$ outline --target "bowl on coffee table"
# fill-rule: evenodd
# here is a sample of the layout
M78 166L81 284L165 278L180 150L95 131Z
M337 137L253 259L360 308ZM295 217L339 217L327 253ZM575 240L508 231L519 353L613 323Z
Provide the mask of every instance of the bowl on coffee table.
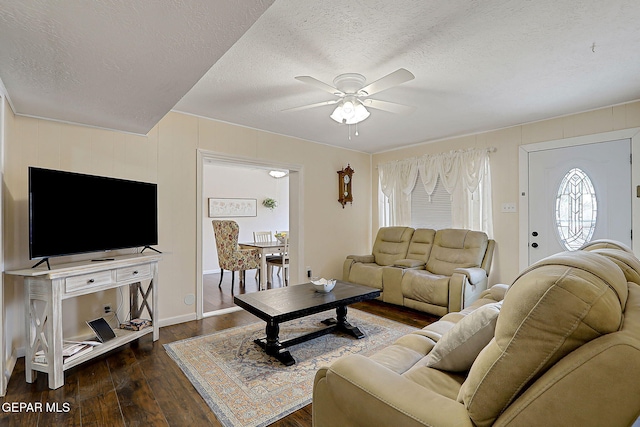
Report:
M336 283L336 279L329 279L313 277L310 282L314 285L316 292L324 293L328 293L334 288Z

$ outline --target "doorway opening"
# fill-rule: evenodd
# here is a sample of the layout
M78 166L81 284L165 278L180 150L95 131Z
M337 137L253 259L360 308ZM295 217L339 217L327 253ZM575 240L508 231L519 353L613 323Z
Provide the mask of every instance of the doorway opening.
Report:
M240 285L240 272L232 273L225 270L221 279L212 224L213 219L230 219L238 223L240 229L238 243L253 242L253 231L289 232L289 257L290 261L289 278L295 284L298 277L302 277L300 271L302 247L301 225L302 197L300 192L302 173L300 165L278 163L269 161L226 156L200 150L198 154L198 187L197 191L198 215L198 235L196 309L198 319L209 316L222 314L241 309L233 303L233 295L238 294L259 291L259 278L256 270L246 270L244 283ZM214 205L220 201L210 199L238 199L252 206L252 212L244 212L238 216L210 211L210 200ZM284 272L274 272L270 287L284 286ZM278 205L273 209L263 205L264 199L274 199ZM286 173L285 177L274 177L268 173L274 169ZM231 274L235 274L234 286L232 290Z

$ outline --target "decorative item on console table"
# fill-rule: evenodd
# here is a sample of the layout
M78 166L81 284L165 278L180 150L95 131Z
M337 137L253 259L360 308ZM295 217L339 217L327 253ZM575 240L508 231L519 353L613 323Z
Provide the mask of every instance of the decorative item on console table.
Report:
M337 171L339 177L338 184L339 192L339 196L338 200L342 205L343 209L346 203L353 203L352 186L352 176L354 171L348 163L348 166L342 170Z

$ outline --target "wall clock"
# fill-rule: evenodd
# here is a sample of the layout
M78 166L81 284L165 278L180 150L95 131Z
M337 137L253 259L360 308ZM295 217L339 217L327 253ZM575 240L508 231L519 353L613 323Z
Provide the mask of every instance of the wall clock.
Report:
M342 205L343 209L346 203L353 203L352 186L352 176L354 172L348 163L347 167L342 170L337 171L339 177L338 182L338 189L339 196L338 200Z

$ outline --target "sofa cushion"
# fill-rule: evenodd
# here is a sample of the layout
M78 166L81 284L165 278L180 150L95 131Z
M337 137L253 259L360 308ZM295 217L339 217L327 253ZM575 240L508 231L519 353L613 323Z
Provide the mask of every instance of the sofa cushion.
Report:
M433 274L425 270L409 270L404 275L401 284L403 296L409 299L441 306L447 306L449 299L449 285L450 277Z
M415 268L424 267L426 263L424 261L413 259L401 259L396 261L395 262L393 266L395 267L406 268Z
M396 260L406 258L408 248L414 229L409 227L384 227L379 229L376 239L374 243L372 253L375 258L375 263L381 266L387 266L392 265Z
M411 333L414 334L421 335L429 338L437 342L441 339L444 334L454 327L457 321L449 320L444 320L444 316L441 320L437 321L426 326L422 329Z
M622 272L615 263L606 257L591 252L578 251L559 254L545 259L526 270L511 286L506 294L496 326L495 337L481 352L472 366L467 379L460 390L458 400L465 405L473 422L479 427L491 425L495 420L519 394L559 360L584 344L602 335L618 330L622 322L622 300L626 300L627 282Z
M434 340L422 335L412 334L407 334L399 339L391 345L375 353L370 358L386 368L390 369L399 374L402 374L408 370L427 355L433 348L435 344Z
M355 283L361 284L379 289L382 289L382 279L383 271L382 267L374 263L354 263L349 274L349 281Z
M454 327L444 334L429 354L426 366L446 371L459 372L469 370L481 350L490 342L494 335L495 327L502 302L481 306L460 320Z
M443 229L436 232L434 243L431 253L426 266L427 270L438 275L451 276L456 268L461 268L480 267L482 263L488 244L488 238L485 233L475 231L455 229Z
M419 361L405 373L402 376L423 387L446 397L455 401L460 388L464 381L465 377L459 373L441 371L429 368L425 363L427 359L426 357Z
M422 261L424 265L429 258L435 238L436 230L430 229L416 229L414 232L409 245L406 258Z

